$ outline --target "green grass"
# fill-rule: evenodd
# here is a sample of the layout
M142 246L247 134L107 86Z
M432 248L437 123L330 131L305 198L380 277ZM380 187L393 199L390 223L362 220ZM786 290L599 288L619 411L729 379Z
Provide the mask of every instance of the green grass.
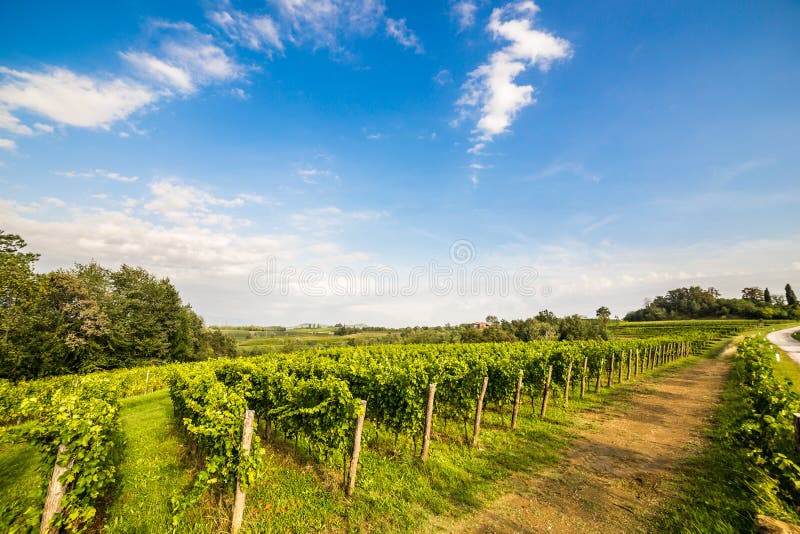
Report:
M106 513L106 532L144 533L168 531L171 525L170 499L174 493L182 490L191 480L192 470L184 460L184 448L182 439L174 428L172 406L167 390L123 400L120 417L124 439L123 457L119 469L118 491Z
M24 527L26 520L35 521L41 513L44 498L43 485L48 475L45 471L40 453L33 445L26 443L7 443L0 445L0 530L6 532L25 531Z

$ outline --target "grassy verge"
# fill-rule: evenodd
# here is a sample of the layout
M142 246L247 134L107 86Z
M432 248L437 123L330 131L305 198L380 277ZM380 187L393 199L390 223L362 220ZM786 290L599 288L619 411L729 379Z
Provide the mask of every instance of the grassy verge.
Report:
M40 453L33 445L26 443L0 443L0 529L4 532L26 532L25 522L34 521L40 515L44 497L42 489L42 481L48 475L44 472Z
M652 530L662 532L756 532L755 515L763 514L790 522L798 522L797 513L786 508L775 496L775 482L758 470L752 469L752 460L748 455L748 450L736 444L733 437L740 429L743 416L749 409L746 405L739 386L740 371L737 363L732 371L712 420L712 427L708 434L709 442L700 454L689 459L685 465L678 481L674 499L652 518ZM772 360L776 378L790 378L796 384L800 384L800 368L788 358L781 358L781 363ZM769 330L785 328L784 325ZM741 337L732 344L737 344Z
M117 494L108 510L105 532L143 533L168 531L172 520L170 502L172 495L186 486L191 481L191 470L183 460L184 452L181 438L174 428L171 402L167 390L123 400L120 418L125 442L122 461L119 466L119 481Z

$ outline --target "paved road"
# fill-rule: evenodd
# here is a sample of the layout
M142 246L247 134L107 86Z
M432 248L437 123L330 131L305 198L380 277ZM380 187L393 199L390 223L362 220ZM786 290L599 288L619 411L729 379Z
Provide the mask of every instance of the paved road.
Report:
M792 337L793 332L800 330L800 327L793 327L791 328L785 329L773 332L768 334L767 337L771 342L779 347L784 351L796 362L800 365L800 342Z

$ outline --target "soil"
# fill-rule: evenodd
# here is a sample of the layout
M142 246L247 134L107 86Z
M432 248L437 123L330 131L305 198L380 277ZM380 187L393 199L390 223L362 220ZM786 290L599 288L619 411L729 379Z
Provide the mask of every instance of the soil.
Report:
M559 466L534 474L519 473L511 478L509 491L474 515L460 519L442 530L453 532L552 532L556 533L621 532L646 532L647 520L670 497L680 464L703 447L703 436L731 368L730 359L734 349L729 347L721 356L678 369L656 378L650 378L634 386L633 392L619 401L582 415L585 425L578 432L578 438Z

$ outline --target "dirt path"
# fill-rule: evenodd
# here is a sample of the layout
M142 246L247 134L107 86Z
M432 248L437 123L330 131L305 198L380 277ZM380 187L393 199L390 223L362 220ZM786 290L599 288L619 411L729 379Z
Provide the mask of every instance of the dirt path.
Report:
M675 470L686 457L698 451L703 442L702 434L730 370L729 356L734 351L730 347L722 357L677 370L669 375L640 383L624 403L585 415L588 426L579 431L579 438L560 466L541 473L515 475L511 481L513 491L501 497L482 511L451 526L451 532L641 532L646 530L645 519L668 494Z

